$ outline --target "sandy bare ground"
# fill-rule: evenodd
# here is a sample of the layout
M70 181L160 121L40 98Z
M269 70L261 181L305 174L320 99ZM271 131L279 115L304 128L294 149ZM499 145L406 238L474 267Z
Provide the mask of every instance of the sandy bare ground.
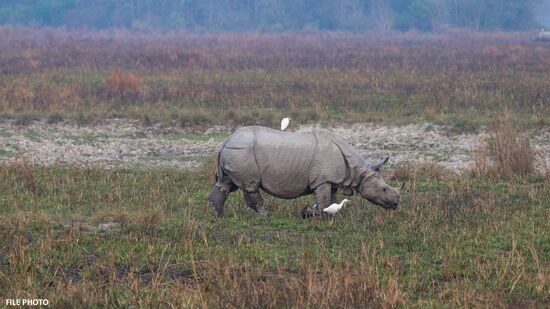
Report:
M80 126L69 123L48 124L44 121L37 121L25 126L16 126L13 121L4 121L0 123L0 163L4 164L21 159L44 165L61 164L71 164L83 166L98 166L107 168L120 167L142 167L146 168L165 167L174 167L184 169L198 166L204 159L213 156L225 138L235 129L221 126L217 126L200 133L189 133L178 127L142 126L139 121L111 119L94 126ZM368 158L373 160L386 155L391 156L393 164L405 161L419 161L436 163L454 170L467 169L473 162L472 152L487 137L487 133L450 135L441 127L429 124L424 124L401 126L383 126L364 123L324 128L334 132L356 147ZM533 137L533 145L550 163L550 130L546 129L535 133ZM308 131L317 126L302 126L296 131Z

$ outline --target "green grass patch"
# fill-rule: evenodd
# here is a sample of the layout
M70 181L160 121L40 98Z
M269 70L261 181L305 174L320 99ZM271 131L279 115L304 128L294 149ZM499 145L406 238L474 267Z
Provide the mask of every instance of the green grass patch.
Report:
M8 149L0 149L0 157L11 157L15 156L15 153L12 151Z
M174 134L164 135L162 138L166 140L175 141L185 139L189 141L195 142L197 141L204 142L212 139L217 141L221 141L228 137L228 134L224 133L201 134L188 134L182 133L184 134Z
M408 185L401 204L397 211L386 211L357 197L353 198L351 205L339 213L333 225L325 218L302 220L299 215L302 208L315 202L311 196L293 200L282 200L263 195L273 217L262 218L246 207L240 193L233 193L226 203L226 218L216 221L206 200L212 185L211 172L205 168L190 173L171 169L121 169L109 171L71 167L32 167L25 173L19 166L11 165L0 168L0 296L23 295L49 299L54 306L144 306L162 303L177 306L195 305L222 306L228 302L244 306L254 304L277 307L284 306L284 301L303 307L310 296L313 307L322 306L322 291L333 283L339 285L351 284L345 289L336 288L328 295L341 297L351 304L452 307L467 303L472 305L497 304L544 304L548 302L548 283L542 279L550 273L550 228L547 218L550 211L550 190L545 178L532 178L527 181L507 182L465 178L450 178L444 181L418 177Z

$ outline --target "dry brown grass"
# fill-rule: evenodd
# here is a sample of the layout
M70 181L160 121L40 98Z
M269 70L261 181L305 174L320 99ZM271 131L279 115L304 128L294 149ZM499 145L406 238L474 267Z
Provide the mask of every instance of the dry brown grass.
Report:
M94 113L100 117L127 117L141 119L146 115L154 122L174 118L184 124L258 121L265 124L281 113L290 115L301 123L325 120L355 122L425 118L434 121L442 121L454 117L471 120L472 125L485 119L488 113L500 111L506 106L515 111L536 115L542 121L550 116L550 112L543 98L550 97L550 50L543 45L532 43L530 33L499 34L447 33L436 35L407 34L381 35L320 34L246 35L231 34L198 36L186 34L168 35L136 35L128 33L78 33L80 39L73 39L69 33L0 29L0 110L9 115L24 111L42 115L61 111L72 116L82 113ZM183 112L198 109L207 113L187 117ZM47 45L37 39L44 35L51 37Z
M443 166L433 163L409 162L402 162L394 168L390 178L390 180L402 181L406 182L410 181L414 181L418 178L427 179L434 181L448 180L456 176L456 173L443 167Z
M37 193L38 187L35 176L35 167L31 164L24 158L20 158L17 163L17 169L21 178L24 185L24 189L30 193Z
M110 75L106 85L107 87L107 91L114 93L121 98L124 98L130 96L137 96L141 93L142 89L142 83L136 75L132 73L122 71L116 68Z
M496 121L485 143L480 146L474 153L475 166L472 172L473 176L481 176L490 177L494 179L524 177L535 173L537 168L544 165L544 159L531 145L531 141L528 133L519 121L507 111L501 118Z
M231 260L217 260L205 270L205 280L200 283L217 292L213 294L203 291L207 306L214 306L218 308L275 308L288 307L305 308L366 307L395 308L407 300L401 289L396 274L388 276L375 269L373 259L379 259L377 252L369 252L364 245L361 254L356 258L361 262L352 264L348 261L339 260L335 262L329 261L328 257L324 256L316 263L312 263L313 258L305 255L299 260L297 269L289 270L283 268L279 265L270 265L266 264L261 267L252 268L246 265L242 265L238 267L230 266L240 264L236 261Z

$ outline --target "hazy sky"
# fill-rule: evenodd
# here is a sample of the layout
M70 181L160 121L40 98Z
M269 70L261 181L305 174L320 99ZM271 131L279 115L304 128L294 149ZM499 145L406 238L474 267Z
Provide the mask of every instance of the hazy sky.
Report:
M550 0L546 0L537 8L536 12L536 18L539 23L543 26L547 28L550 28Z
M388 30L407 31L413 29L421 31L436 31L450 27L465 28L484 31L499 30L509 31L522 30L534 31L543 24L550 26L550 0L181 0L177 1L161 0L0 0L0 23L16 25L99 29L121 27L141 30L180 31L267 31L271 32L312 30L317 31L365 31Z

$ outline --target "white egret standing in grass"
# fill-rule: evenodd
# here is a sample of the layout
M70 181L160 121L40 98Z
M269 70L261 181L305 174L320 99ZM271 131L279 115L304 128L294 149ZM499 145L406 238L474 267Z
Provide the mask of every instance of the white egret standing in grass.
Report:
M328 214L331 218L333 220L336 213L341 210L346 203L350 202L349 200L345 199L340 203L339 204L335 203L334 203L327 207L328 208L323 209L324 212Z
M288 117L286 117L281 120L281 131L283 131L288 127L290 122L290 118Z

